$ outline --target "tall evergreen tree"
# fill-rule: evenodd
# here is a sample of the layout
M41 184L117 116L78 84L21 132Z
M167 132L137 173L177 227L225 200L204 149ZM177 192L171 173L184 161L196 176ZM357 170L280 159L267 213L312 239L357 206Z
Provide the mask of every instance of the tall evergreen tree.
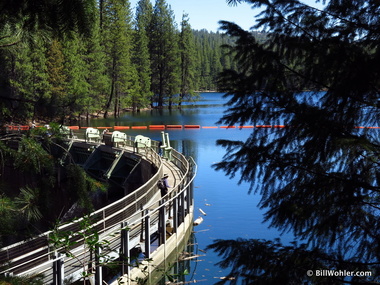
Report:
M5 64L4 68L9 68L9 87L12 93L13 99L18 99L19 101L12 104L19 120L23 120L34 119L37 112L44 111L39 108L46 102L45 100L49 95L49 83L47 79L46 53L46 49L40 38L36 37L32 44L21 43L8 50L8 58L4 59L12 65L7 66Z
M195 44L193 35L187 14L183 14L181 25L181 30L179 40L180 62L180 69L181 81L179 99L179 106L185 98L189 99L194 96L195 82L195 69L196 63Z
M155 4L151 25L149 30L151 63L152 77L152 90L155 95L159 107L162 107L165 101L167 102L170 108L173 102L173 95L178 93L179 89L179 65L178 42L178 35L175 24L173 12L168 5L165 0L157 0Z
M140 0L136 9L135 26L134 40L135 46L134 44L133 62L136 67L139 80L140 92L139 96L132 101L132 106L133 110L137 110L138 108L147 106L151 99L153 94L151 91L151 67L149 51L149 39L148 35L152 16L153 12L153 6L149 0Z
M50 119L52 120L57 117L60 117L63 121L66 114L67 115L68 98L67 97L67 85L66 87L67 79L64 64L65 60L64 55L62 51L62 44L57 40L53 40L50 47L48 51L47 65L48 69L48 78L50 85L50 98L48 98L46 106L48 107L47 113Z
M224 169L229 176L241 172L241 180L250 182L253 189L262 194L261 207L267 210L265 217L270 225L284 231L292 231L296 237L303 240L307 244L302 246L286 246L255 243L255 247L229 242L216 243L212 246L228 260L224 265L232 266L234 277L242 277L247 283L276 284L271 278L281 273L281 284L294 284L294 279L300 284L308 281L312 284L326 284L326 279L307 275L307 270L323 269L372 270L372 276L330 277L329 284L377 284L380 267L379 235L380 231L379 208L379 164L380 142L378 134L371 129L359 128L357 126L378 126L380 77L379 58L379 23L377 15L380 7L377 1L327 1L324 9L316 9L295 0L281 1L264 1L246 0L255 7L265 6L256 28L265 28L268 33L266 41L259 41L249 32L243 30L233 23L222 22L222 28L229 35L236 38L236 46L232 48L236 53L237 70L225 70L220 78L220 85L230 98L228 111L221 121L227 124L279 124L288 126L281 129L255 130L246 142L230 141L218 141L229 150L222 162L217 164L217 169ZM260 262L254 259L257 254L261 254ZM314 256L314 262L310 263L309 256Z
M43 0L30 1L24 0L18 0L14 1L6 0L2 0L0 8L0 33L2 36L0 39L0 48L15 44L23 38L28 38L35 33L48 32L53 32L57 35L61 35L64 32L78 30L84 34L89 34L91 30L96 9L96 1L92 0L65 0L61 1Z
M125 0L106 0L104 4L102 31L103 42L107 56L107 62L108 72L111 81L108 99L105 108L104 117L107 117L110 108L113 103L114 113L115 117L119 116L121 110L131 97L136 95L140 91L136 85L136 68L131 64L132 40L132 19L129 2Z
M88 120L90 114L98 112L105 106L107 92L110 88L107 74L106 65L106 58L104 49L104 45L101 44L100 17L97 15L95 24L91 36L84 38L84 42L86 50L84 59L86 63L87 67L89 71L86 77L86 81L88 82L89 86L88 95L85 100L83 107L84 114Z
M85 58L85 49L84 40L77 33L73 33L63 41L63 53L65 60L64 66L65 68L66 82L67 102L68 116L73 119L78 117L82 113L83 113L90 87L87 81L87 76L90 72L89 67L86 63Z

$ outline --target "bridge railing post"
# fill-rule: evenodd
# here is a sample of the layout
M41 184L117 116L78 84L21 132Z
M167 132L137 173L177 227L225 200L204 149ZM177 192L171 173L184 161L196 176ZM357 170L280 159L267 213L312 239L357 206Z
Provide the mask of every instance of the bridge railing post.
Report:
M164 201L161 200L159 203L160 208L159 209L159 222L158 226L159 238L159 245L165 244L166 240L166 225L165 214L165 210Z
M55 258L57 258L53 263L53 285L63 285L64 273L64 255L62 255L59 253L58 252L55 256Z
M129 274L130 251L129 244L129 235L130 235L127 222L122 222L121 225L121 247L122 267L122 275Z
M98 246L96 246L95 251L95 285L102 285L103 283L103 272L102 267L100 262L101 254L102 249Z
M149 210L146 210L145 225L145 257L149 259L150 257L151 252L150 247L151 247L150 243L150 221L151 219L149 214Z
M177 232L178 224L178 197L175 197L173 200L173 217L172 215L173 221L173 233L176 233Z

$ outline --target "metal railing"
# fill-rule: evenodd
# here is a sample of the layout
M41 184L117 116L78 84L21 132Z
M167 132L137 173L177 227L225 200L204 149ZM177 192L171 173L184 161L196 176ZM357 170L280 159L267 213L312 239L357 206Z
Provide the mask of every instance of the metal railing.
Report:
M105 207L90 214L93 227L101 239L107 239L109 243L110 254L115 256L115 252L122 252L123 256L129 257L129 249L144 241L146 255L150 255L150 234L161 231L161 243L166 241L162 234L166 216L170 215L174 216L174 228L178 227L193 205L192 190L191 185L196 173L196 164L192 159L188 160L180 153L173 149L172 156L172 163L181 171L180 179L176 185L165 198L164 202L158 202L148 203L158 191L156 181L163 175L163 164L160 156L150 148L145 148L141 155L156 165L158 170L149 181L125 197ZM0 259L1 263L0 274L11 274L18 275L43 273L45 277L44 284L62 284L64 277L80 275L77 262L78 258L91 260L93 253L86 251L85 246L77 246L70 250L78 256L69 258L59 253L64 252L64 248L52 248L50 241L51 230L32 239L14 244L0 249ZM58 231L70 233L76 233L82 230L80 225L82 218L80 220L59 226ZM73 234L72 239L77 245L83 244L83 240ZM127 240L123 237L122 230L127 224L128 228ZM123 263L123 273L127 273L129 267ZM63 274L63 259L65 269Z

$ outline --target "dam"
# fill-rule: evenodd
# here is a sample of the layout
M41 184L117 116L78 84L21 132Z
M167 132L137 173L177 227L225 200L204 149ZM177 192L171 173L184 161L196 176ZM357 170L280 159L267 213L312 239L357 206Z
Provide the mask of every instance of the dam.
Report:
M170 266L167 258L180 253L179 248L184 245L192 230L194 206L193 191L193 181L198 169L192 157L186 157L171 147L168 134L162 133L162 142L153 141L143 136L130 137L121 132L105 133L101 134L97 129L89 128L82 139L66 129L66 151L62 159L71 159L91 176L121 189L120 198L82 218L61 225L53 231L48 231L28 240L9 245L0 249L0 274L17 276L42 274L45 284L60 285L80 281L84 284L134 284L143 279L154 285L159 275L156 269L165 270ZM168 173L170 189L168 194L162 197L156 182ZM109 264L115 275L109 280L110 273ZM97 240L92 248L89 241ZM87 225L84 229L83 224Z

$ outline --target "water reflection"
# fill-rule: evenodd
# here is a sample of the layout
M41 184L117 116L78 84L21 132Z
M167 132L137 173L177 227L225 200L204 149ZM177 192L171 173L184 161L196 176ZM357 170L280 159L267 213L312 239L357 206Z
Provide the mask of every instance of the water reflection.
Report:
M194 183L195 201L195 218L202 215L199 209L205 212L204 221L201 225L195 227L194 241L189 242L195 244L197 250L201 252L216 239L254 238L271 239L279 237L278 230L268 229L266 224L262 224L263 218L263 212L256 207L261 197L254 195L248 195L249 185L245 183L238 184L238 177L231 179L227 178L224 173L215 171L211 165L221 160L226 150L216 145L216 140L221 139L246 140L253 130L249 129L207 129L201 127L208 126L216 126L217 121L222 117L225 108L222 104L226 102L221 93L201 93L202 100L185 106L180 110L158 110L142 111L138 113L126 113L119 119L99 119L89 121L90 126L104 126L123 125L127 126L173 124L186 125L200 125L201 129L165 130L170 136L172 146L187 156L192 156L198 165L198 173ZM204 284L211 284L215 283L228 273L228 270L222 270L214 264L219 261L219 257L212 251L204 252L205 256L200 259L187 261L185 265L180 263L175 265L177 269L173 269L176 274L186 267L191 274L181 276L181 281L204 280ZM129 135L141 134L155 140L161 140L161 130L126 130ZM287 242L291 240L291 236L283 236L282 241Z

